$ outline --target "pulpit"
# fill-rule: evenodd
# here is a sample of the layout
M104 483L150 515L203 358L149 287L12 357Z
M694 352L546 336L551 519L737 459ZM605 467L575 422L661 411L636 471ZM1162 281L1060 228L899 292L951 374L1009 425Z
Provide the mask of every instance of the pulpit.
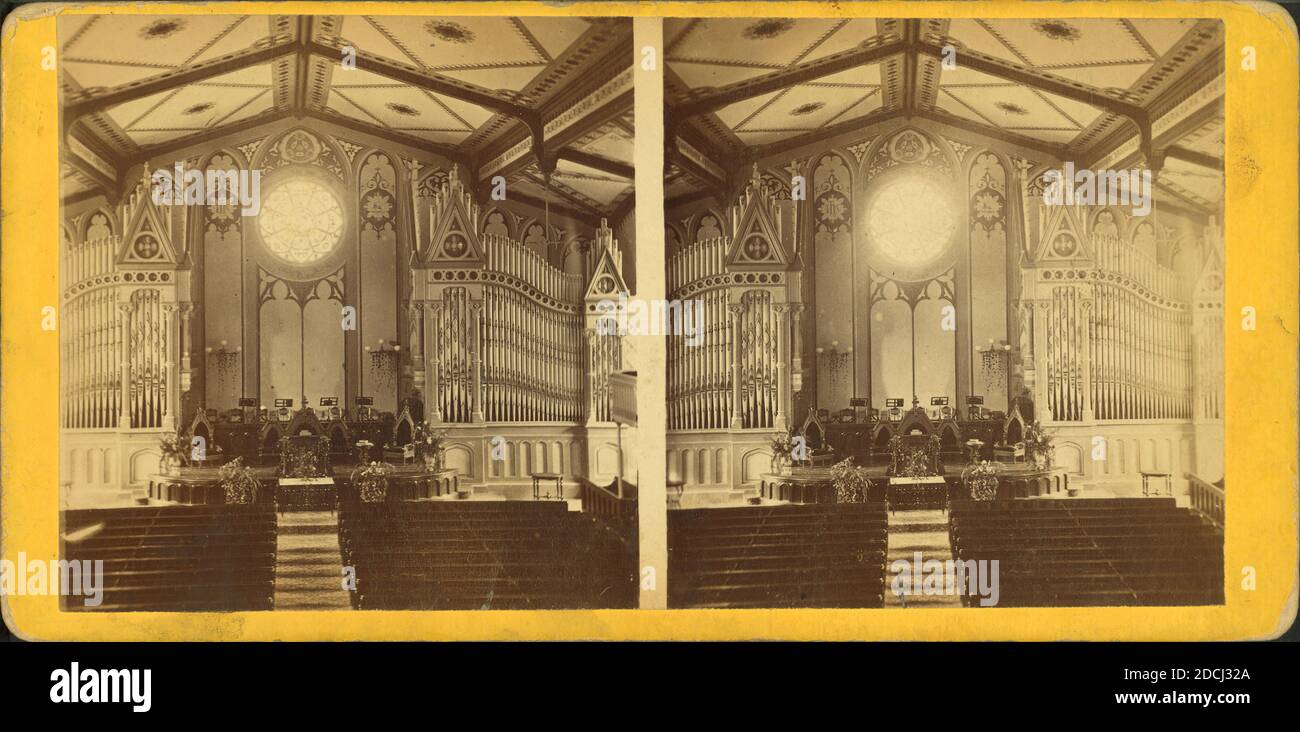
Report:
M890 440L891 457L888 474L889 478L886 500L890 512L901 508L938 508L946 510L948 494L943 467L940 461L940 437L936 434L898 434Z
M330 441L328 436L317 434L306 434L280 438L280 473L277 483L276 499L277 509L283 511L291 508L300 509L334 509L337 502L337 492L329 461Z

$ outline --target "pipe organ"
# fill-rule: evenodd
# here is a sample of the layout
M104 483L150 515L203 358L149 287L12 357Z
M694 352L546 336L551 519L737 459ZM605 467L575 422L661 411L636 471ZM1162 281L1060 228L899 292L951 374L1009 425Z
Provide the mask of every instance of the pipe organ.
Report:
M1023 352L1035 356L1037 363L1027 364L1026 375L1036 371L1035 402L1046 409L1045 418L1055 422L1079 422L1097 420L1167 420L1191 418L1191 307L1179 296L1176 273L1111 234L1093 232L1089 240L1094 260L1042 261L1024 270L1021 315L1032 321L1033 343L1022 343Z
M668 341L668 426L670 430L786 429L791 392L792 354L798 351L790 345L799 289L799 279L777 199L764 187L756 167L755 173L731 210L732 235L702 240L670 255L667 265L667 290L671 302L698 300L703 306L702 336L697 340L674 336Z
M1222 384L1222 322L1206 314L1221 312L1198 301L1188 276L1156 259L1153 252L1175 250L1169 229L1135 216L1125 226L1113 211L1103 211L1090 221L1088 208L1048 206L1026 192L1025 208L1036 207L1038 226L1021 266L1021 286L1018 306L1024 386L1033 395L1037 416L1056 433L1056 460L1079 478L1079 484L1106 487L1121 495L1134 491L1140 471L1169 473L1181 491L1188 471L1222 476L1222 440L1202 416ZM1183 229L1185 248L1214 260L1217 237L1213 221L1201 238Z
M187 207L153 204L147 168L144 177L116 211L96 210L77 219L65 239L60 268L62 294L60 380L62 409L61 420L69 463L65 465L64 480L105 487L137 483L156 466L159 435L175 430L180 416L180 395L188 386L188 356L181 347L188 335L188 320L193 307L189 299L189 269L182 254Z
M605 225L596 233L597 263L585 291L582 276L562 271L522 243L501 235L480 233L480 212L455 170L429 199L428 242L422 242L412 269L414 316L429 319L416 329L424 333L423 362L415 365L417 383L426 383L431 400L433 421L453 423L603 422L608 420L609 376L621 367L619 338L598 336L585 320L591 298L627 295L620 276L621 256L611 230Z
M730 425L732 412L732 349L726 266L727 238L713 238L690 245L670 258L667 285L668 295L672 301L695 299L704 302L703 341L692 347L682 338L670 338L667 342L667 361L669 368L667 376L668 422L669 429L725 429Z

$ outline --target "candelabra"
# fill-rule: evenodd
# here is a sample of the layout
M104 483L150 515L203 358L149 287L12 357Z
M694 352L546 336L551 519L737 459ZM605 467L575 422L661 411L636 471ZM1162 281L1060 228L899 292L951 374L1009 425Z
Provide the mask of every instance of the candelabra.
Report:
M372 388L379 392L396 394L396 380L402 345L394 341L379 339L376 347L365 346L364 350L369 354L369 373L373 375L376 381ZM364 392L364 377L362 389Z
M240 384L239 393L242 394L242 345L230 350L227 340L221 340L216 348L210 345L205 348L205 362L209 370L217 375L217 383L216 394L209 397L215 397L218 403L224 403L227 399L227 389L235 383Z

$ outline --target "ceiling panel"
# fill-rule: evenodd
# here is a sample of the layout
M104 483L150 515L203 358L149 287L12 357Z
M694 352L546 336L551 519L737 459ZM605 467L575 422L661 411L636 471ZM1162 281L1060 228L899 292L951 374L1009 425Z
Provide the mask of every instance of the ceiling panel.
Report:
M445 147L442 152L469 160L515 133L519 121L547 104L576 111L570 147L626 166L634 163L630 107L611 120L609 105L588 109L572 87L619 74L613 50L628 43L627 66L631 66L631 19L469 17L315 16L306 24L294 16L60 16L58 28L65 109L73 108L81 131L96 139L112 156L130 164L158 151L157 146L182 147L199 135L211 140L226 126L252 118L304 117L327 109L337 123L405 143L416 137ZM349 47L402 68L391 72L403 81L363 68L344 68L335 52L315 46ZM596 199L608 199L599 180L575 178ZM218 59L222 62L209 72L196 64ZM264 50L279 43L280 54L270 59ZM455 80L477 87L458 90Z
M633 165L635 161L635 148L633 134L619 122L610 121L575 142L570 146L577 150L629 165Z
M879 32L875 19L797 19L787 18L689 19L671 18L665 20L666 57L673 71L688 88L717 87L753 78L797 64L814 60L855 47Z
M112 107L105 114L138 146L155 145L268 110L273 106L271 64L263 64L215 77L207 81L159 93Z
M263 16L150 16L105 15L73 17L58 25L61 47L61 69L74 85L81 88L115 87L141 80L226 54L250 48L271 36L269 17Z

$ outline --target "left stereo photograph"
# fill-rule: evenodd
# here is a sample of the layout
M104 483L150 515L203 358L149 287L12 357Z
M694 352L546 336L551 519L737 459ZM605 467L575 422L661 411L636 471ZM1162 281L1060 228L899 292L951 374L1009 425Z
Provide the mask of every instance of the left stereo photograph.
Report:
M100 572L97 596L64 596L67 611L429 610L635 608L638 596L636 375L628 369L622 336L602 329L599 314L635 293L633 32L630 18L121 15L66 15L58 17L61 131L60 356L60 497L61 559Z

